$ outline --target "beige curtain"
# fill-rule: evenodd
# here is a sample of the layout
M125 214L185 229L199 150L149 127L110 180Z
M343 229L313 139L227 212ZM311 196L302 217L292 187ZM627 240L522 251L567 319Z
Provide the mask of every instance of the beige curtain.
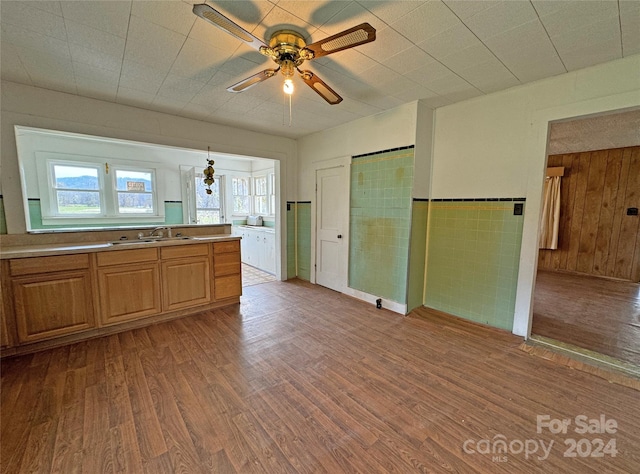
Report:
M541 217L539 236L539 247L542 249L557 249L558 245L559 222L560 212L560 194L561 176L553 176L545 178L543 205Z

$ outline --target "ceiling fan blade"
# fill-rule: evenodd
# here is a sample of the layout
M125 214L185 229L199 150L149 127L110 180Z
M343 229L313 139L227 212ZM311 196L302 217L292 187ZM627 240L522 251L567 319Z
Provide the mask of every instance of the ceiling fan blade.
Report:
M240 26L222 14L205 3L194 5L192 10L194 14L201 18L218 27L235 37L243 41L254 49L258 50L262 47L267 47L264 43Z
M363 23L359 25L309 45L304 48L313 52L313 58L320 57L367 43L374 41L376 38L376 30L369 23Z
M227 91L237 93L242 92L267 79L274 76L278 72L280 68L276 69L267 69L251 76L227 88Z
M343 98L311 71L306 70L304 71L299 70L302 80L331 105L335 105L341 102Z

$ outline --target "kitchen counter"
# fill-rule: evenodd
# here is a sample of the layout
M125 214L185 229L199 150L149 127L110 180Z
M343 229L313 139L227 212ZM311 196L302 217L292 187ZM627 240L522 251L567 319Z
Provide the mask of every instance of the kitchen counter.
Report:
M68 243L27 245L17 246L3 246L0 250L0 259L8 259L63 255L79 253L84 253L126 250L179 245L187 245L204 242L211 242L239 240L239 237L228 234L218 234L220 235L201 236L161 239L149 241L130 240L106 242Z

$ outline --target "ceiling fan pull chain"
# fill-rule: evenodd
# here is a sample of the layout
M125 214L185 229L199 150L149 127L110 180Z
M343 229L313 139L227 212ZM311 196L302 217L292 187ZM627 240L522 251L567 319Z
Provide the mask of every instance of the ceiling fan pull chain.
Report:
M293 96L289 95L289 127L293 126L292 125L292 97Z

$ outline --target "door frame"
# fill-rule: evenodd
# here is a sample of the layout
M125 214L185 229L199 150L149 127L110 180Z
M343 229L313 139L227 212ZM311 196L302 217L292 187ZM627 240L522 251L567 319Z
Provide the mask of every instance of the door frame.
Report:
M345 156L312 163L312 167L314 176L314 184L316 188L313 193L313 198L311 202L311 227L310 274L310 282L316 285L316 261L317 221L316 217L317 209L317 171L325 169L336 168L343 168L343 172L346 174L344 181L346 184L344 191L345 194L344 199L346 203L345 229L342 233L344 242L346 246L344 264L345 277L344 286L341 290L341 293L345 293L348 287L349 253L349 228L350 220L349 213L350 191L350 178L351 156Z

